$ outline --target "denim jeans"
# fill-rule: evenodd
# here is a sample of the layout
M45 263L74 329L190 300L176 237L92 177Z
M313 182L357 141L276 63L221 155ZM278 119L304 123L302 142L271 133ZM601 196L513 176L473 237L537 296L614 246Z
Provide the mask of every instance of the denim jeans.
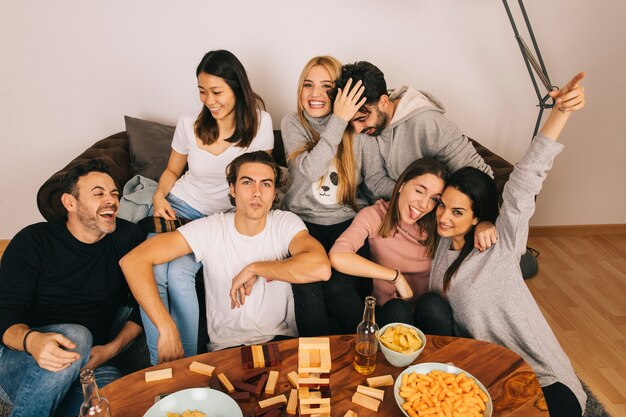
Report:
M195 277L202 264L195 261L194 254L189 254L167 263L157 265L153 268L159 294L165 306L168 310L178 329L183 347L185 356L193 356L197 354L199 313L199 307L195 284ZM159 333L142 308L141 314L150 355L150 362L154 365L158 363L158 353L157 346ZM205 216L180 199L168 193L166 198L176 213L177 217L189 220L194 220ZM155 235L150 233L149 237Z
M60 333L73 342L77 347L71 351L80 353L80 359L75 362L63 371L53 372L42 369L32 357L24 352L11 350L0 344L0 397L6 402L14 406L10 417L50 416L54 415L74 417L78 415L83 400L82 389L78 376L80 371L88 361L92 345L92 335L84 326L73 324L59 324L39 327L33 329L45 333ZM121 376L114 367L104 366L95 370L96 380L99 386L103 386Z

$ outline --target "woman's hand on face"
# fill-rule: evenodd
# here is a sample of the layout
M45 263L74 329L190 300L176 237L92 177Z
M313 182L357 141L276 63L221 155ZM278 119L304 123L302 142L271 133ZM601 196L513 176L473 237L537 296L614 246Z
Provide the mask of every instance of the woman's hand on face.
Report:
M360 80L351 88L352 84L352 79L350 78L347 82L343 90L339 88L334 102L333 111L334 115L345 121L349 122L357 112L366 102L366 97L361 97L365 89Z
M483 251L490 248L491 246L495 245L498 239L498 235L497 230L494 224L489 221L480 221L476 226L474 234L474 247L480 251Z
M399 271L397 280L394 285L400 299L408 300L413 297L413 292L410 286L404 276Z
M156 193L153 199L153 215L156 217L161 217L167 220L176 220L176 214L175 210L171 207L170 203L163 197L159 196Z
M586 76L586 73L580 72L573 77L562 89L550 92L549 94L555 101L557 109L563 112L569 112L581 109L584 107L585 103L584 87L579 85L580 81Z

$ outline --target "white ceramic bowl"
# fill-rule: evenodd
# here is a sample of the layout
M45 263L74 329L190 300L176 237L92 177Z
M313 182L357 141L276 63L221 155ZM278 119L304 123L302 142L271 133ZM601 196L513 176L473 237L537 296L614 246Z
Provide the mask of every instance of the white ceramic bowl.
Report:
M394 385L394 396L397 404L405 417L410 417L402 407L405 401L399 394L403 374L409 374L415 372L421 374L427 374L434 370L438 370L449 373L458 374L464 372L469 378L473 379L488 397L488 401L485 405L485 410L483 413L483 417L492 417L493 405L492 400L488 391L481 382L469 373L457 367L448 364L431 362L427 362L411 366L404 370L397 378Z
M192 388L175 392L163 398L153 405L144 415L144 417L164 417L167 412L179 413L181 414L186 410L197 410L205 413L207 417L218 417L222 416L237 417L242 417L243 415L239 405L229 396L217 390L206 388Z
M403 326L415 330L422 343L421 348L416 351L408 353L403 353L392 350L388 348L379 340L379 345L387 361L392 365L398 367L404 367L410 365L420 354L423 350L426 344L426 338L423 332L414 326L402 323L389 323L379 330L379 339L389 327L398 326Z

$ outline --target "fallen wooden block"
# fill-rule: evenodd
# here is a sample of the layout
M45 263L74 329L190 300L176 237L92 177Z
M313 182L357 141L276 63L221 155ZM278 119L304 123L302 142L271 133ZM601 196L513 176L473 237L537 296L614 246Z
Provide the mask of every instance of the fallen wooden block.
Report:
M275 390L279 375L279 371L270 371L269 375L265 389L265 394L268 395L273 395L275 394Z
M242 392L236 391L229 395L236 401L239 402L249 402L252 396L251 396L250 392Z
M254 410L253 415L256 416L266 416L271 412L275 412L272 410L277 410L282 413L282 409L284 408L284 404L282 403L277 403L264 408L262 408L257 405Z
M368 387L363 385L359 385L358 387L357 385L357 392L361 393L373 398L383 401L384 397L384 391L376 388Z
M281 404L279 403L285 404L288 402L287 399L284 394L282 394L271 398L259 401L258 404L259 408L265 408L275 404Z
M348 410L344 415L343 417L357 417L357 415L354 411L350 410Z
M221 373L216 376L224 388L225 389L226 389L228 393L232 394L235 390L233 386L224 373Z
M262 375L267 373L267 370L263 369L253 369L253 370L246 373L242 379L243 382L250 383L255 383L259 380Z
M251 384L245 383L241 381L234 381L233 380L232 385L236 390L247 392L254 395L255 393L256 386Z
M254 392L255 396L258 398L260 397L262 393L267 381L268 381L268 376L267 374L263 374L257 383Z
M298 399L298 390L296 389L292 389L289 396L286 412L290 415L294 415L297 413Z
M215 367L195 361L193 361L190 365L189 367L190 371L201 374L209 376L212 376L213 372L215 369Z
M394 380L392 376L390 375L386 375L382 376L374 377L367 378L367 382L369 387L378 388L378 387L393 386L394 384Z
M352 398L352 402L359 405L374 411L378 411L381 401L358 392L355 392Z
M294 388L298 388L298 379L299 379L298 375L295 371L293 371L289 373L288 374L287 376L289 381L293 386Z
M150 382L172 378L172 369L170 368L164 368L166 369L162 369L153 371L149 371L145 373L145 380L146 382Z

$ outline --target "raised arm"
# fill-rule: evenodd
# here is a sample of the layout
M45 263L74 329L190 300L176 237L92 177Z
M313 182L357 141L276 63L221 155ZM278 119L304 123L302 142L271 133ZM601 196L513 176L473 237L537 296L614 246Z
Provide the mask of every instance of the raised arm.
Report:
M584 88L578 84L584 77L585 73L579 73L571 79L569 83L559 91L550 92L551 96L556 99L556 105L550 113L539 133L533 140L527 152L520 162L516 164L503 191L503 204L496 225L498 229L499 241L498 245L504 245L512 250L516 256L521 256L524 251L528 235L528 228L529 220L535 209L535 196L540 192L543 183L552 165L554 159L562 149L562 145L555 143L562 131L572 112L583 108L585 104Z
M259 276L272 280L283 281L291 283L305 283L328 280L331 274L330 263L323 247L318 241L309 235L308 231L302 230L295 235L289 245L290 257L283 260L254 262L248 265L238 274L233 278L230 292L231 300L231 307L239 307L245 302L245 296L251 294L252 285L246 285L250 281L254 282Z
M148 316L159 332L158 347L159 362L168 361L180 358L184 354L178 331L174 322L159 296L153 271L153 266L170 261L192 252L186 240L177 230L173 232L160 234L145 241L122 258L120 264L133 295Z

